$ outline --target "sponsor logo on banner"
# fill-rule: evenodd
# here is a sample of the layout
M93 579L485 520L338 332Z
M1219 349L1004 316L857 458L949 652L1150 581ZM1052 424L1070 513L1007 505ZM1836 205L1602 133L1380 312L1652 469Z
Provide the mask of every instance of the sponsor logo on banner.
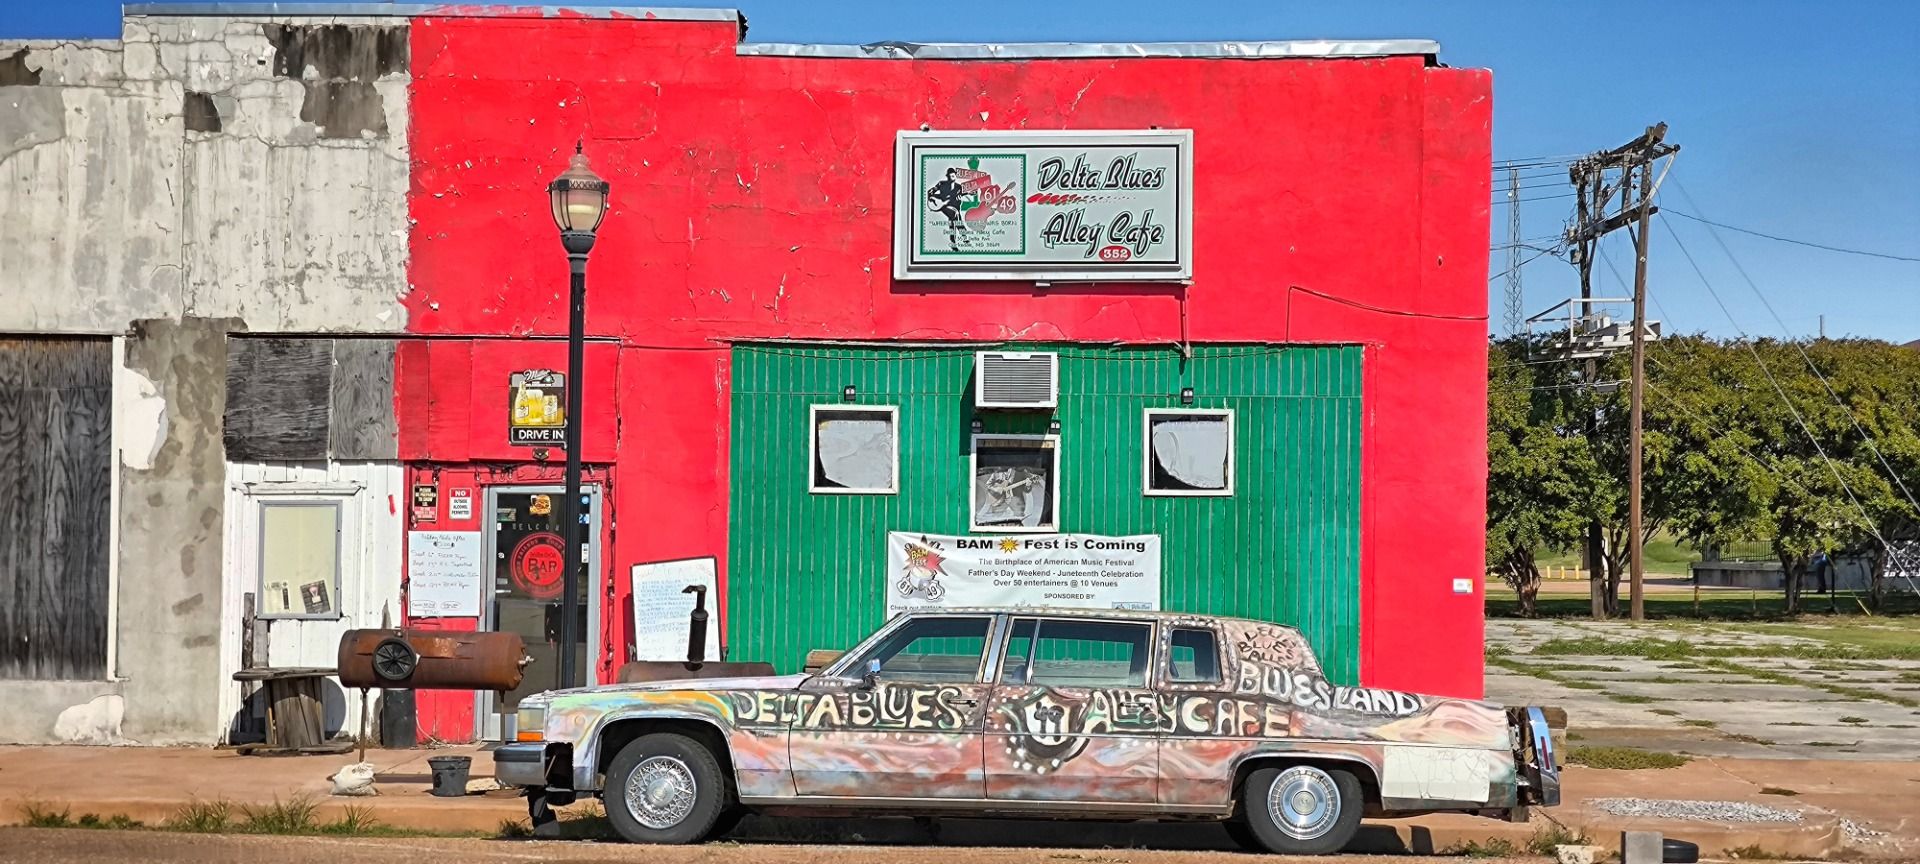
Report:
M1159 609L1161 576L1160 536L1156 535L1110 536L1080 534L1039 534L959 536L888 532L887 616L906 611L974 606L1039 606L1112 609Z

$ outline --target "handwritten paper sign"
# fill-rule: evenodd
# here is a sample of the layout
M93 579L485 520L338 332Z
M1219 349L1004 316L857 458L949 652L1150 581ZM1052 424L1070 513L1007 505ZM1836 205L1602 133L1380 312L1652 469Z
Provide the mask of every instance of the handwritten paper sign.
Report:
M419 617L476 617L480 615L480 601L483 583L481 532L425 531L409 531L408 536L409 615Z
M695 605L695 595L682 592L687 585L698 584L707 588L707 608L709 616L704 660L720 661L715 559L709 557L635 565L632 569L632 600L634 615L634 660L685 661L687 656L691 612Z

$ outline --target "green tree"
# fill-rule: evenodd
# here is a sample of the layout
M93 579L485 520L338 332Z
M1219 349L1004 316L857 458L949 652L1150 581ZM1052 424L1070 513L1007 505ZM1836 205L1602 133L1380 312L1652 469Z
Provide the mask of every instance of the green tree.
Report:
M1489 384L1487 567L1516 591L1523 616L1533 617L1541 578L1536 556L1540 550L1563 551L1578 545L1591 511L1592 457L1581 427L1568 413L1572 403L1564 363L1541 362L1542 352L1525 340L1514 339L1490 345Z

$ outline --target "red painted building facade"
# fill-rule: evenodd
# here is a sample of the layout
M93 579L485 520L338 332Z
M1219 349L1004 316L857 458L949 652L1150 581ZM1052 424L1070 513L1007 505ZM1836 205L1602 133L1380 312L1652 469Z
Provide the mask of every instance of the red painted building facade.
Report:
M486 511L486 489L558 484L563 455L508 443L509 375L520 370L565 368L566 264L547 211L545 187L579 140L614 192L589 269L584 455L600 512L589 668L608 681L633 640L627 573L634 564L711 556L717 559L719 616L728 615L733 347L741 342L1361 345L1358 684L1472 697L1481 693L1490 73L1440 66L1428 48L1266 43L1262 58L1222 56L1229 49L1151 49L1126 57L1027 46L994 59L964 59L964 51L893 57L746 44L735 21L501 14L411 19L409 336L397 348L398 449L410 484L438 491L410 514L409 529L471 531L509 514ZM940 130L1193 130L1193 276L1189 283L1061 284L902 281L892 278L895 135L925 126ZM458 740L472 734L474 705L469 694L419 694L422 735ZM414 618L414 626L471 629L475 617Z

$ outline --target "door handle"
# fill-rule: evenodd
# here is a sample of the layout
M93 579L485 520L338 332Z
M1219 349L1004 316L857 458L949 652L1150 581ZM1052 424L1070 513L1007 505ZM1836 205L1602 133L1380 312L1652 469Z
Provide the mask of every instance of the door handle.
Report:
M949 700L950 704L962 707L976 707L979 703L978 699L968 698L957 698Z

